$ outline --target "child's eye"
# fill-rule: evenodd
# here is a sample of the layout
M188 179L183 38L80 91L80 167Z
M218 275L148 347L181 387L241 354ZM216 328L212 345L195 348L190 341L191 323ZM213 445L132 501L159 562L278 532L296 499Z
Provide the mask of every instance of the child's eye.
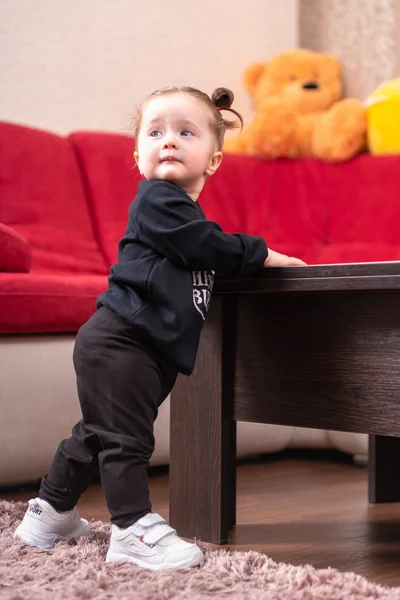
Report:
M161 133L161 132L157 130L152 130L154 131L151 131L149 135L151 136L149 137L156 137L162 134Z
M193 133L187 130L183 130L180 135L184 137L193 136Z

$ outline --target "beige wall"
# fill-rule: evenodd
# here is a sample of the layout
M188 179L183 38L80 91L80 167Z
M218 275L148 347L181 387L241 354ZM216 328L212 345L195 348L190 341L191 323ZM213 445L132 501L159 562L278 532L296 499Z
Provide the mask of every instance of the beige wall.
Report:
M65 132L82 128L121 130L129 127L134 105L155 88L178 84L194 85L210 93L214 87L223 85L233 88L237 98L236 107L249 119L252 106L242 83L242 72L249 62L266 59L272 54L297 45L297 0L267 1L263 0L2 0L0 6L0 119L26 123L56 131Z
M365 99L381 82L400 75L400 0L299 0L299 45L316 50L330 52L341 60L344 68L345 91L346 95Z
M394 9L396 28L395 37L396 41L395 50L396 57L395 58L395 76L400 78L400 0L394 0Z

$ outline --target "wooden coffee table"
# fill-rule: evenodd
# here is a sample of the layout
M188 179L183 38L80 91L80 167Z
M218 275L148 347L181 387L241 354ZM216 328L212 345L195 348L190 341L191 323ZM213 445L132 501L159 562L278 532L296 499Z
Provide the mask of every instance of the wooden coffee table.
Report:
M227 543L229 528L235 525L236 501L236 420L365 433L369 434L369 501L374 502L400 501L400 335L400 262L386 262L267 269L260 274L219 282L215 287L210 312L203 330L195 369L191 377L180 376L171 395L170 505L170 523L184 536L217 543Z

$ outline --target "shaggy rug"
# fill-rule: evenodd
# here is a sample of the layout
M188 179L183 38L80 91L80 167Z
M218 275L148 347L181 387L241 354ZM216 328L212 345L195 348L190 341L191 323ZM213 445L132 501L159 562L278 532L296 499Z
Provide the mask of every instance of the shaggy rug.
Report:
M76 541L58 542L50 552L24 546L13 538L13 531L26 510L26 503L0 501L0 600L173 600L202 600L207 598L241 600L400 600L400 588L384 588L352 573L342 573L334 569L318 570L309 565L297 567L275 562L264 555L255 551L241 552L211 548L206 544L200 544L206 555L205 562L200 568L158 572L141 569L129 564L105 564L104 559L108 543L109 525L98 521L91 524L92 532L90 536Z

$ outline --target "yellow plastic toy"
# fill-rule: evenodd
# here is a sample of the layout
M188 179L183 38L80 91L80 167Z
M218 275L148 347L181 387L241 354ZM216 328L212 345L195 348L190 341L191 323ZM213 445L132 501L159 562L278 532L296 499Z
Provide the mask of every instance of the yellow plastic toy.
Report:
M365 103L367 108L367 120L368 142L369 151L373 154L377 155L384 154L395 154L400 153L400 77L383 83L368 97Z

